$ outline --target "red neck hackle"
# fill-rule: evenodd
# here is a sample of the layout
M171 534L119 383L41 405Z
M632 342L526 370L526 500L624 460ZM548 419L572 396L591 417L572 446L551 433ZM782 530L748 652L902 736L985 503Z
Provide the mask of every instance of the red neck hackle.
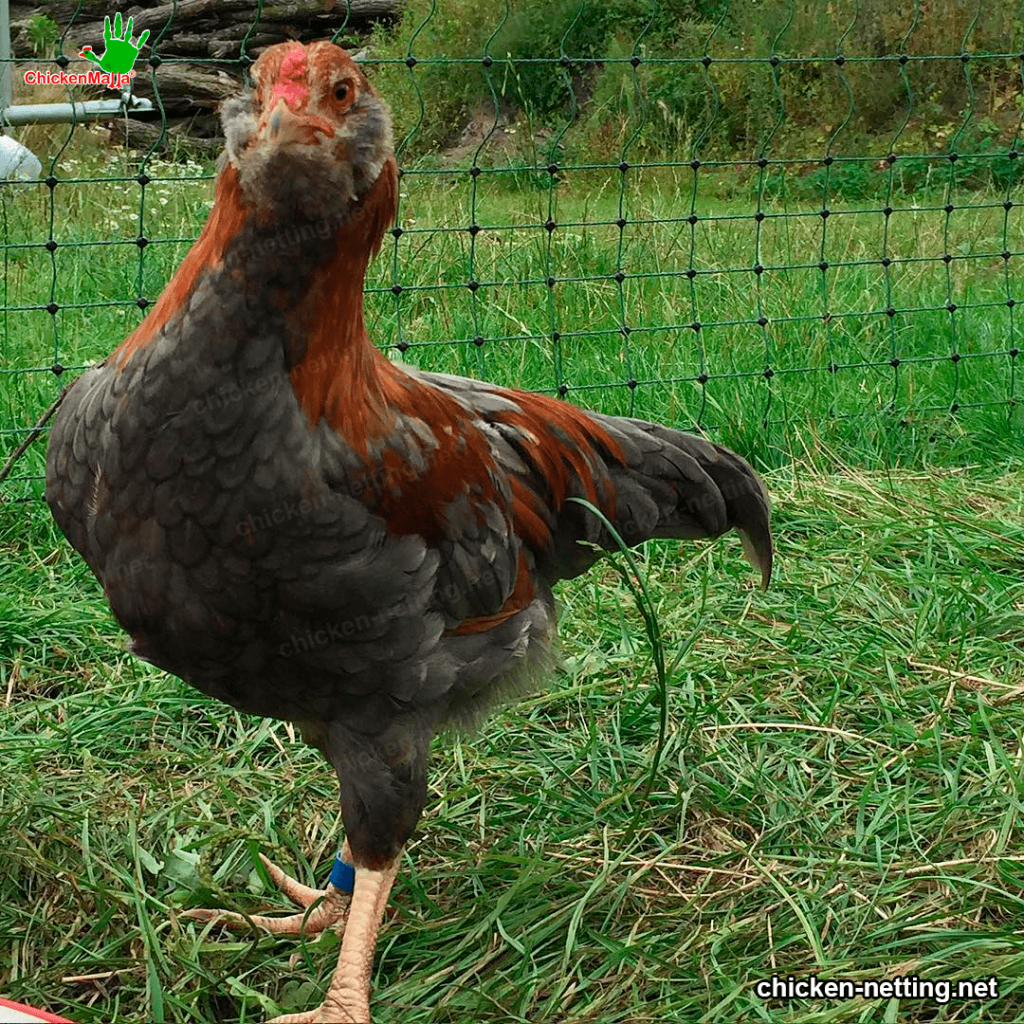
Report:
M388 160L373 186L337 231L335 259L317 270L304 300L292 316L292 330L300 331L306 343L303 357L289 370L295 394L311 427L323 420L357 444L387 422L386 410L390 379L389 363L371 344L366 332L363 311L364 278L370 259L377 252L397 210L397 167L393 158Z
M237 170L227 163L217 179L214 205L200 235L142 323L115 349L110 358L117 367L122 368L131 356L154 339L165 325L187 305L188 299L201 275L222 267L225 251L241 229L250 213L243 199Z
M300 289L301 298L290 316L296 335L288 350L301 355L297 364L290 367L297 396L311 425L326 417L333 421L342 402L338 384L331 378L351 368L371 377L376 354L366 337L362 311L362 288L368 261L378 249L397 209L397 169L393 157L388 156L372 185L346 210L325 208L320 219L325 226L333 221L333 247L329 262L311 271ZM243 166L252 151L244 132L229 153L217 181L214 206L200 236L142 323L115 351L113 358L119 366L158 335L162 328L185 308L200 277L222 268L226 252L251 216L266 230L275 214L271 206L261 203L259 192L248 190ZM254 109L265 113L282 102L305 118L314 118L314 107L325 102L321 94L328 84L344 79L355 84L357 92L375 95L363 73L345 52L326 41L305 46L293 42L270 47L261 56L252 71L256 90ZM290 216L289 210L280 209L276 216Z

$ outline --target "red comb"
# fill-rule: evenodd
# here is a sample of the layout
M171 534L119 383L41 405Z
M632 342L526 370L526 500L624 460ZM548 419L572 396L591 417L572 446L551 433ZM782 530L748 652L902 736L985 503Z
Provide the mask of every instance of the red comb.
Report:
M296 109L300 107L308 100L309 94L304 82L307 71L307 61L305 51L300 44L287 53L282 62L278 78L269 101L268 108L272 109L278 100L283 98L290 108Z

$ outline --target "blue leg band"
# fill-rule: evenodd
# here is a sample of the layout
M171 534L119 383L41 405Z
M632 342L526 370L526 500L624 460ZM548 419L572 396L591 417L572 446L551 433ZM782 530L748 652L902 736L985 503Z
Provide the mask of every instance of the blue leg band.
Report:
M354 867L343 860L339 851L336 856L332 869L329 882L339 890L343 892L351 893L354 889L355 871Z

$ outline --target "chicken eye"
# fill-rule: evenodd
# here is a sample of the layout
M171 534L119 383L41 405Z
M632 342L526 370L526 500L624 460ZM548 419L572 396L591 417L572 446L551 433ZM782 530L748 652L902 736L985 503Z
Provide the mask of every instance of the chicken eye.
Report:
M348 97L349 88L346 83L340 83L335 87L334 94L335 99L340 102L344 101Z

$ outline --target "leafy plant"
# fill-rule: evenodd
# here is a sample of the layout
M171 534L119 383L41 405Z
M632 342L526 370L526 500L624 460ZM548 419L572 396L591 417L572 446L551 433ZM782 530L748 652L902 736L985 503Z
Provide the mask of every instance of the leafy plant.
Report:
M28 20L26 24L26 31L33 54L39 57L51 56L53 52L60 34L59 26L52 18L42 13L35 13Z

